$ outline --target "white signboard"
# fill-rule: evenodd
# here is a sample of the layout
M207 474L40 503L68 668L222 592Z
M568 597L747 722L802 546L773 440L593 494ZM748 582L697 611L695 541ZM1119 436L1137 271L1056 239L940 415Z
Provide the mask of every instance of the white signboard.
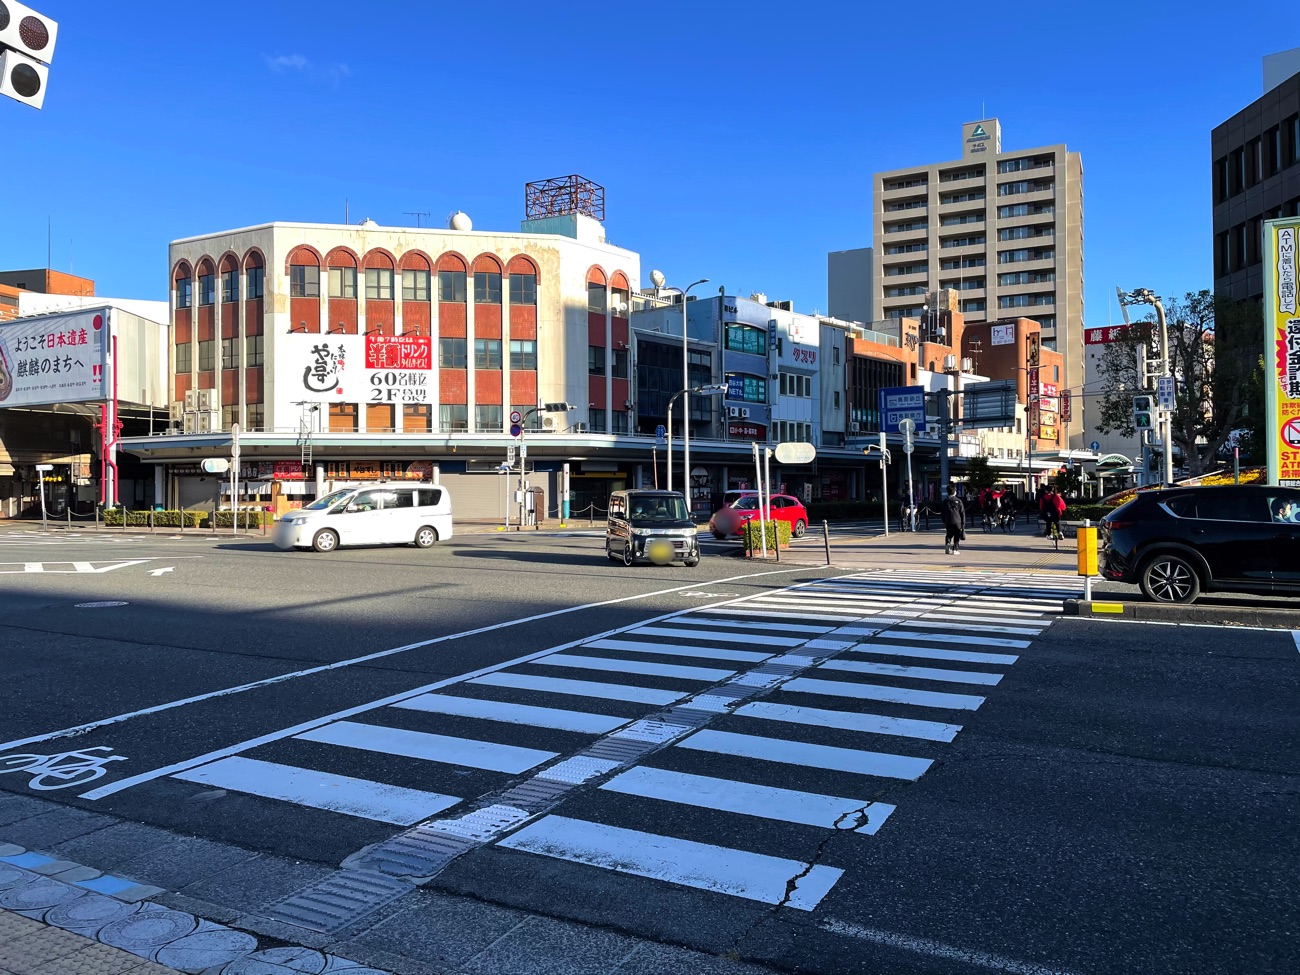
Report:
M1015 329L1013 324L1001 325L994 324L991 328L991 345L997 346L1014 344L1015 338Z
M105 308L0 323L0 407L34 406L99 400L105 397L106 337L109 325Z
M344 335L340 334L311 335L297 334L283 337L287 347L287 374L276 386L290 389L290 401L390 404L424 404L432 402L434 389L431 338L427 336Z

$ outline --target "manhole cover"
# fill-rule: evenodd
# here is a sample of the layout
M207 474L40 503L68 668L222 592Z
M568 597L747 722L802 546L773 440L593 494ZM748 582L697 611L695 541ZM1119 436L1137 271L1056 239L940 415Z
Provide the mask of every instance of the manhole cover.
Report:
M92 609L116 607L130 605L125 601L95 601L75 604L75 608L88 608Z
M0 907L15 911L39 911L54 907L81 895L82 891L54 881L42 880L19 886L0 894Z
M23 884L32 882L33 876L28 872L4 863L0 863L0 892Z
M167 910L142 912L110 923L100 931L100 940L109 945L129 950L155 948L169 943L193 932L196 925L195 919L188 914Z
M257 949L257 940L252 935L227 929L199 931L175 941L158 951L156 957L160 964L188 971L202 971L227 963Z
M54 908L46 915L46 922L60 928L81 930L98 928L125 915L135 913L140 907L135 904L125 904L110 897L91 893L81 896L75 900Z

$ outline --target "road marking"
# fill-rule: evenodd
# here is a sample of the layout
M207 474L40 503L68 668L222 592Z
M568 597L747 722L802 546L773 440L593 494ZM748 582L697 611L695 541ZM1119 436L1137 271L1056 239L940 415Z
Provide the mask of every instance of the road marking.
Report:
M915 647L906 645L883 643L858 643L849 652L912 657L918 658L991 664L1013 664L1019 659L1017 655L953 650L931 647Z
M677 743L675 747L794 765L812 767L872 776L916 781L933 764L932 760L899 755L710 730L702 730Z
M535 622L572 613L685 591L708 583L694 583L643 594L600 601L515 619L442 636L356 657L201 694L42 734L0 743L0 753L25 745L80 734L136 718L325 672L342 669L416 649ZM459 675L417 690L392 696L389 700L395 701L473 677L506 669L552 652L558 648L549 648L464 675ZM752 573L716 581L726 582L805 571L806 567L800 567ZM595 638L625 632L626 626L596 634ZM669 619L683 611L674 611L645 622ZM349 713L357 713L385 703L377 702L360 707ZM565 646L577 646L593 637L584 637ZM182 763L189 768L198 763Z
M556 753L534 749L340 720L330 725L295 735L298 739L466 767L510 773L524 772L556 757Z
M889 804L758 785L643 766L630 769L600 786L602 790L774 820L828 828L840 829L874 835L896 807Z
M688 626L695 627L724 626L742 630L753 629L787 631L815 634L824 633L836 627L785 623L766 620L756 622L708 619L700 616L678 617L673 622L673 626ZM699 612L708 612L706 609Z
M1297 651L1300 651L1300 630L1296 630L1291 632L1297 647Z
M807 636L788 636L725 632L726 631L680 629L664 626L642 626L628 631L631 636L657 636L704 639L725 642L766 645L778 647L793 647L806 642Z
M908 625L914 627L947 630L966 630L975 629L982 633L996 633L1033 636L1042 632L1049 624L1010 626L988 625L971 626L969 620L960 622L918 619L909 621Z
M950 961L958 961L966 964L1012 975L1071 975L1068 971L1018 961L978 950L961 948L936 941L867 928L832 919L821 922L820 926L829 932Z
M623 873L807 911L812 911L844 873L839 869L632 830L553 815L545 817L498 842L499 846ZM793 881L793 891L786 892Z
M590 734L603 734L630 722L631 718L472 698L465 698L439 694L426 694L415 698L397 703L393 707L432 713L484 719L488 720Z
M222 759L208 765L177 774L174 778L396 825L409 826L461 802L461 798L416 790L325 772L306 769L235 756Z
M960 635L909 631L895 628L888 631L888 636L892 639L903 639L926 640L942 643L952 643L1023 649L1030 646L1031 641L989 637L965 634ZM912 625L909 623L901 625Z
M166 573L174 571L174 567L169 566L149 571L149 576L158 577Z
M584 648L617 650L630 652L692 657L700 657L741 662L758 662L769 658L773 654L753 651L729 650L701 646L629 641L625 640L603 639L584 644Z
M829 727L865 733L882 734L946 742L952 742L962 725L862 713L833 711L815 708L779 704L762 701L744 705L732 712L737 715L763 720L773 720L816 727Z
M520 674L496 673L471 679L468 683L560 694L656 705L668 705L688 696L688 692L681 692L628 685Z
M954 694L844 681L832 681L801 677L791 680L782 686L783 690L851 698L956 710L977 710L986 699L980 696Z
M795 619L813 621L824 621L833 623L850 622L855 622L861 617L857 615L833 615L791 612L783 612L764 609L761 615L765 619ZM742 616L751 619L756 615L753 609L707 608L700 608L696 613L706 613L710 615Z
M998 684L1004 675L993 673L973 671L942 669L853 660L830 660L821 665L821 669L896 676L907 678L986 685L992 686Z
M709 668L702 668L629 660L593 657L563 653L555 653L545 658L533 661L534 665L541 665L612 671L714 683L734 675L734 671Z

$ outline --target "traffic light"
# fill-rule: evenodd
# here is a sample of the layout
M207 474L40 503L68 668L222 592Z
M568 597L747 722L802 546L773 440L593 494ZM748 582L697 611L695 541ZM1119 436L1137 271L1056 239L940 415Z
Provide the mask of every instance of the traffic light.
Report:
M1148 430L1154 428L1153 415L1154 402L1152 397L1144 395L1133 397L1133 409L1134 427L1138 430Z
M52 59L57 37L58 23L13 0L0 0L0 93L39 109L43 102L48 74L48 66Z

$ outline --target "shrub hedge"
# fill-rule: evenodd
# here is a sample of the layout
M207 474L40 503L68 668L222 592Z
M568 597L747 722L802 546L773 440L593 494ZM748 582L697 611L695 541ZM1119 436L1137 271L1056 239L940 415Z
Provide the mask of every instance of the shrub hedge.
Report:
M212 529L212 513L200 511L139 511L129 510L125 512L128 527L151 527L180 529L183 521L185 529ZM240 528L261 529L264 523L269 526L276 520L272 512L258 511L243 511L238 514ZM111 508L103 511L103 523L109 527L121 527L123 523L123 509ZM216 512L216 528L232 528L234 513L229 511Z
M791 527L789 523L784 521L767 521L762 527L767 528L765 533L760 530L760 523L755 519L746 523L744 530L744 537L747 549L752 553L761 553L763 545L763 535L766 534L766 543L769 550L773 550L779 541L780 545L789 547L791 537Z

